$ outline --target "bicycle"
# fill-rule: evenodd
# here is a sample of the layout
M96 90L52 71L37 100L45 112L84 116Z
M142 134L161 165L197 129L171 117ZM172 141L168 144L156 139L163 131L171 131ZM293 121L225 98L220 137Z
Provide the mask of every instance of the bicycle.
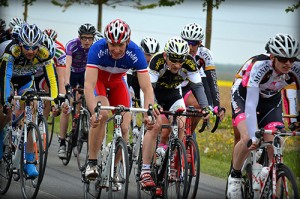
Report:
M24 96L13 96L12 99L25 101L25 113L21 114L15 119L9 123L6 127L4 138L3 159L1 165L1 173L0 177L7 181L4 187L0 189L3 195L8 189L10 185L12 178L16 181L21 180L21 188L22 194L24 198L34 198L37 196L39 189L43 176L43 163L44 153L40 152L44 150L40 131L38 126L34 123L32 118L33 114L32 109L32 102L38 100L54 100L53 98L45 97L41 97L37 95L35 91L27 91ZM31 177L26 174L24 167L28 164L35 164L37 169L39 173L37 177ZM27 143L30 134L33 142L33 155L30 160L26 160ZM20 121L22 124L18 125Z
M151 163L151 173L152 177L156 184L156 188L144 189L141 187L140 183L137 182L137 191L138 189L137 198L148 198L149 196L152 198L187 198L188 184L188 163L185 145L183 143L178 136L178 116L189 116L196 115L190 112L186 112L185 109L178 109L175 111L160 111L161 114L169 115L173 116L172 124L166 124L162 125L162 128L171 128L171 132L169 136L168 145L165 156L161 164L157 166L156 161L154 156ZM137 162L139 163L136 177L136 181L140 181L140 176L142 168L142 157L140 152L139 160ZM202 114L197 116L203 116Z
M106 121L107 125L112 119L114 124L113 134L113 138L110 144L106 145L106 138L103 140L102 147L98 163L99 171L100 175L94 180L90 180L86 179L84 170L82 173L82 181L84 184L84 198L99 198L102 193L102 189L106 189L109 198L127 198L129 182L129 162L128 157L127 142L123 139L121 130L122 116L122 112L147 112L148 116L152 116L152 107L150 104L149 109L137 108L131 108L125 107L121 105L117 106L102 106L100 101L98 102L95 111L99 117L100 113L100 110L108 110L115 111L111 117ZM121 154L121 159L115 167L116 162L115 162L117 154ZM119 183L117 191L112 186L116 183Z
M260 148L263 149L260 159L257 162L256 157L256 151L251 151L250 155L245 162L242 169L243 173L242 182L242 191L244 198L290 198L299 199L299 193L297 185L294 174L288 166L283 163L283 153L282 153L285 142L288 137L295 136L300 136L300 132L293 131L289 132L285 131L283 126L276 126L276 130L269 130L261 129L255 133L255 134L260 144ZM263 134L274 135L274 140L266 143L263 139ZM272 146L274 150L273 157L271 160L268 159L267 146ZM259 172L253 172L253 165L258 163L261 164L263 169ZM249 146L252 144L251 139L247 145ZM258 186L253 187L256 182Z

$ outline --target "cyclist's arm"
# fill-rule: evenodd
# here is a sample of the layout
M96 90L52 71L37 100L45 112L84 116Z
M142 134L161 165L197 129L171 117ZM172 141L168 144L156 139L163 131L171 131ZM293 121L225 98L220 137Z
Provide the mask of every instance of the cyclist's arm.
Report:
M10 95L11 90L10 85L11 79L12 79L14 60L15 60L13 56L7 53L5 53L2 58L0 62L0 82L1 100L1 104L3 105L8 102L7 101Z
M45 63L45 68L47 81L49 82L50 88L50 95L52 98L56 98L58 95L58 79L56 74L55 67L53 59L51 59ZM51 101L51 105L55 105L55 102L53 101Z
M148 105L151 104L153 105L154 103L154 92L151 84L150 77L149 73L146 71L142 72L137 72L137 75L140 87L142 90L144 94L144 104L145 108L148 108Z
M66 62L65 77L65 85L69 84L70 82L71 67L72 63L72 56L68 55L66 55Z
M256 109L258 104L259 98L259 93L260 89L257 87L247 87L247 93L245 106L246 120L247 127L249 136L254 142L256 139L255 134L255 130L256 132L258 128L257 123L257 118Z
M213 101L213 108L214 106L218 106L220 105L220 101L219 90L217 83L217 75L215 69L210 69L212 70L205 70L206 77L209 88L210 93Z
M204 90L203 83L201 82L196 83L190 82L191 89L194 96L196 97L197 101L201 108L207 107L208 105L208 103L206 95Z
M95 99L94 90L95 87L97 82L98 76L98 71L99 69L95 67L91 67L87 66L86 69L85 75L84 90L86 102L89 110L91 114L94 114L94 108L95 108L97 103Z

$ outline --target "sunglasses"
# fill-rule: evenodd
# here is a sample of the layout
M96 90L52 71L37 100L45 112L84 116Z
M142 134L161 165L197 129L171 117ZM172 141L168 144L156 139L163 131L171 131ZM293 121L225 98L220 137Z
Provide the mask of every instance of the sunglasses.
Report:
M183 59L177 59L168 57L169 61L173 63L173 64L180 63L181 64L185 62L185 58Z
M37 49L39 46L32 46L22 45L24 49L28 51L29 50L33 50L33 51Z
M187 45L198 46L199 45L199 41L188 40L184 40L189 44Z
M81 40L86 41L93 41L94 39L94 37L80 37Z
M290 58L282 57L277 57L279 56L276 57L278 61L282 63L286 63L288 60L290 63L294 63L295 62L297 58L295 57Z

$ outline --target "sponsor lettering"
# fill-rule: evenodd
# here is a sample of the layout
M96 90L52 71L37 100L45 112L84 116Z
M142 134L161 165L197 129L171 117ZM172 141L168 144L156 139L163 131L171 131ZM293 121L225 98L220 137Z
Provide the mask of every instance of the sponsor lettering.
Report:
M136 55L137 54L133 54L132 51L128 51L127 49L126 54L126 55L130 57L132 60L134 64L138 61L138 59Z
M265 65L260 68L259 69L255 75L254 79L252 80L257 83L258 83L260 82L262 78L266 73L269 69L269 65Z

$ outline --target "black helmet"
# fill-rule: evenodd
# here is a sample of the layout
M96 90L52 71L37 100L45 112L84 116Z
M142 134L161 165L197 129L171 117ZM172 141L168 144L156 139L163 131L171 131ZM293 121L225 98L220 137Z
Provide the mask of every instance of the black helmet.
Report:
M95 35L96 31L95 27L92 25L88 23L81 25L78 31L79 36L80 35L85 34L90 34Z

